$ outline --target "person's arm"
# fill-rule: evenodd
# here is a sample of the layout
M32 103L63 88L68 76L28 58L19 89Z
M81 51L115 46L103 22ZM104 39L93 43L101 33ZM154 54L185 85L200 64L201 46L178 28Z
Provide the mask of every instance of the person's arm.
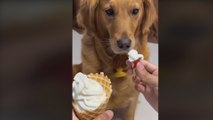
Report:
M151 86L156 88L157 86L158 88L158 67L156 65L152 64L147 61L143 60L144 61L139 62L137 66L136 67L136 72L140 79L145 83Z
M127 61L128 69L129 67L128 72L131 74L133 74L133 70L134 70L135 70L136 76L133 76L133 80L135 84L135 89L143 94L146 99L153 108L157 111L158 111L158 67L155 65L143 60L137 64L136 68L134 69L132 69L132 65L131 63Z

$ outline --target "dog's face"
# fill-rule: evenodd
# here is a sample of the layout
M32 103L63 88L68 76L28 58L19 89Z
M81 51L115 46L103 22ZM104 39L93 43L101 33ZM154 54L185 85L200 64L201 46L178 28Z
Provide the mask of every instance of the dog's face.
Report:
M103 28L107 29L108 34L109 36L109 40L111 47L112 51L117 54L127 52L135 46L135 37L136 29L140 26L140 22L144 13L142 0L101 0L100 3L100 7L96 10L99 10L99 16L101 21L101 25L105 25L104 26Z
M95 34L99 33L105 43L109 42L108 43L109 46L114 53L119 54L126 53L131 49L135 48L136 44L139 44L139 41L137 41L136 37L139 33L145 35L146 35L154 19L155 13L154 7L151 0L83 0L82 5L79 12L78 18L78 22L86 29L88 33L90 32L94 34Z

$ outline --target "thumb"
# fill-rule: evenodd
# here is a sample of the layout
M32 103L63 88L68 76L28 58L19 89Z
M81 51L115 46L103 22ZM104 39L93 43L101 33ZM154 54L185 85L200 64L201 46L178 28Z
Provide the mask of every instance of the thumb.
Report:
M144 83L154 87L158 86L158 81L157 78L158 80L157 76L152 74L147 71L144 65L143 65L140 61L136 67L136 72L137 74Z
M113 113L111 110L108 110L106 111L98 116L99 117L97 117L93 120L111 120L112 119L114 114Z

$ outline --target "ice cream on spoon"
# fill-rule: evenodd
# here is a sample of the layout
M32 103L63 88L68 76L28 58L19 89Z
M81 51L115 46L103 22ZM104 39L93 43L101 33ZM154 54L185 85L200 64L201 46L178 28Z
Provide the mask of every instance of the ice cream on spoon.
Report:
M139 61L144 59L144 56L142 54L138 54L138 51L137 51L133 49L129 51L128 54L128 59L130 62L134 64L133 67L134 69L137 65L137 64Z

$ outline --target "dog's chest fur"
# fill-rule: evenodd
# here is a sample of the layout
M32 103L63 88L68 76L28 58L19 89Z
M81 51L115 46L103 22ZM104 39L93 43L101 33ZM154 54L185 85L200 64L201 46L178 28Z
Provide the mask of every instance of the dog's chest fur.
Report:
M115 65L113 65L113 58L112 60L109 56L105 56L102 50L101 46L97 46L97 45L94 38L86 35L85 34L82 43L82 72L86 74L92 73L96 73L103 72L111 79L112 85L112 89L113 89L111 97L108 105L108 109L111 109L122 113L118 113L120 114L126 114L128 108L131 102L135 102L137 99L138 94L134 87L132 80L132 77L128 75L127 76L122 78L118 78L114 77L114 70ZM125 60L122 61L124 65L125 64L126 58L124 57ZM106 57L108 58L103 58Z

